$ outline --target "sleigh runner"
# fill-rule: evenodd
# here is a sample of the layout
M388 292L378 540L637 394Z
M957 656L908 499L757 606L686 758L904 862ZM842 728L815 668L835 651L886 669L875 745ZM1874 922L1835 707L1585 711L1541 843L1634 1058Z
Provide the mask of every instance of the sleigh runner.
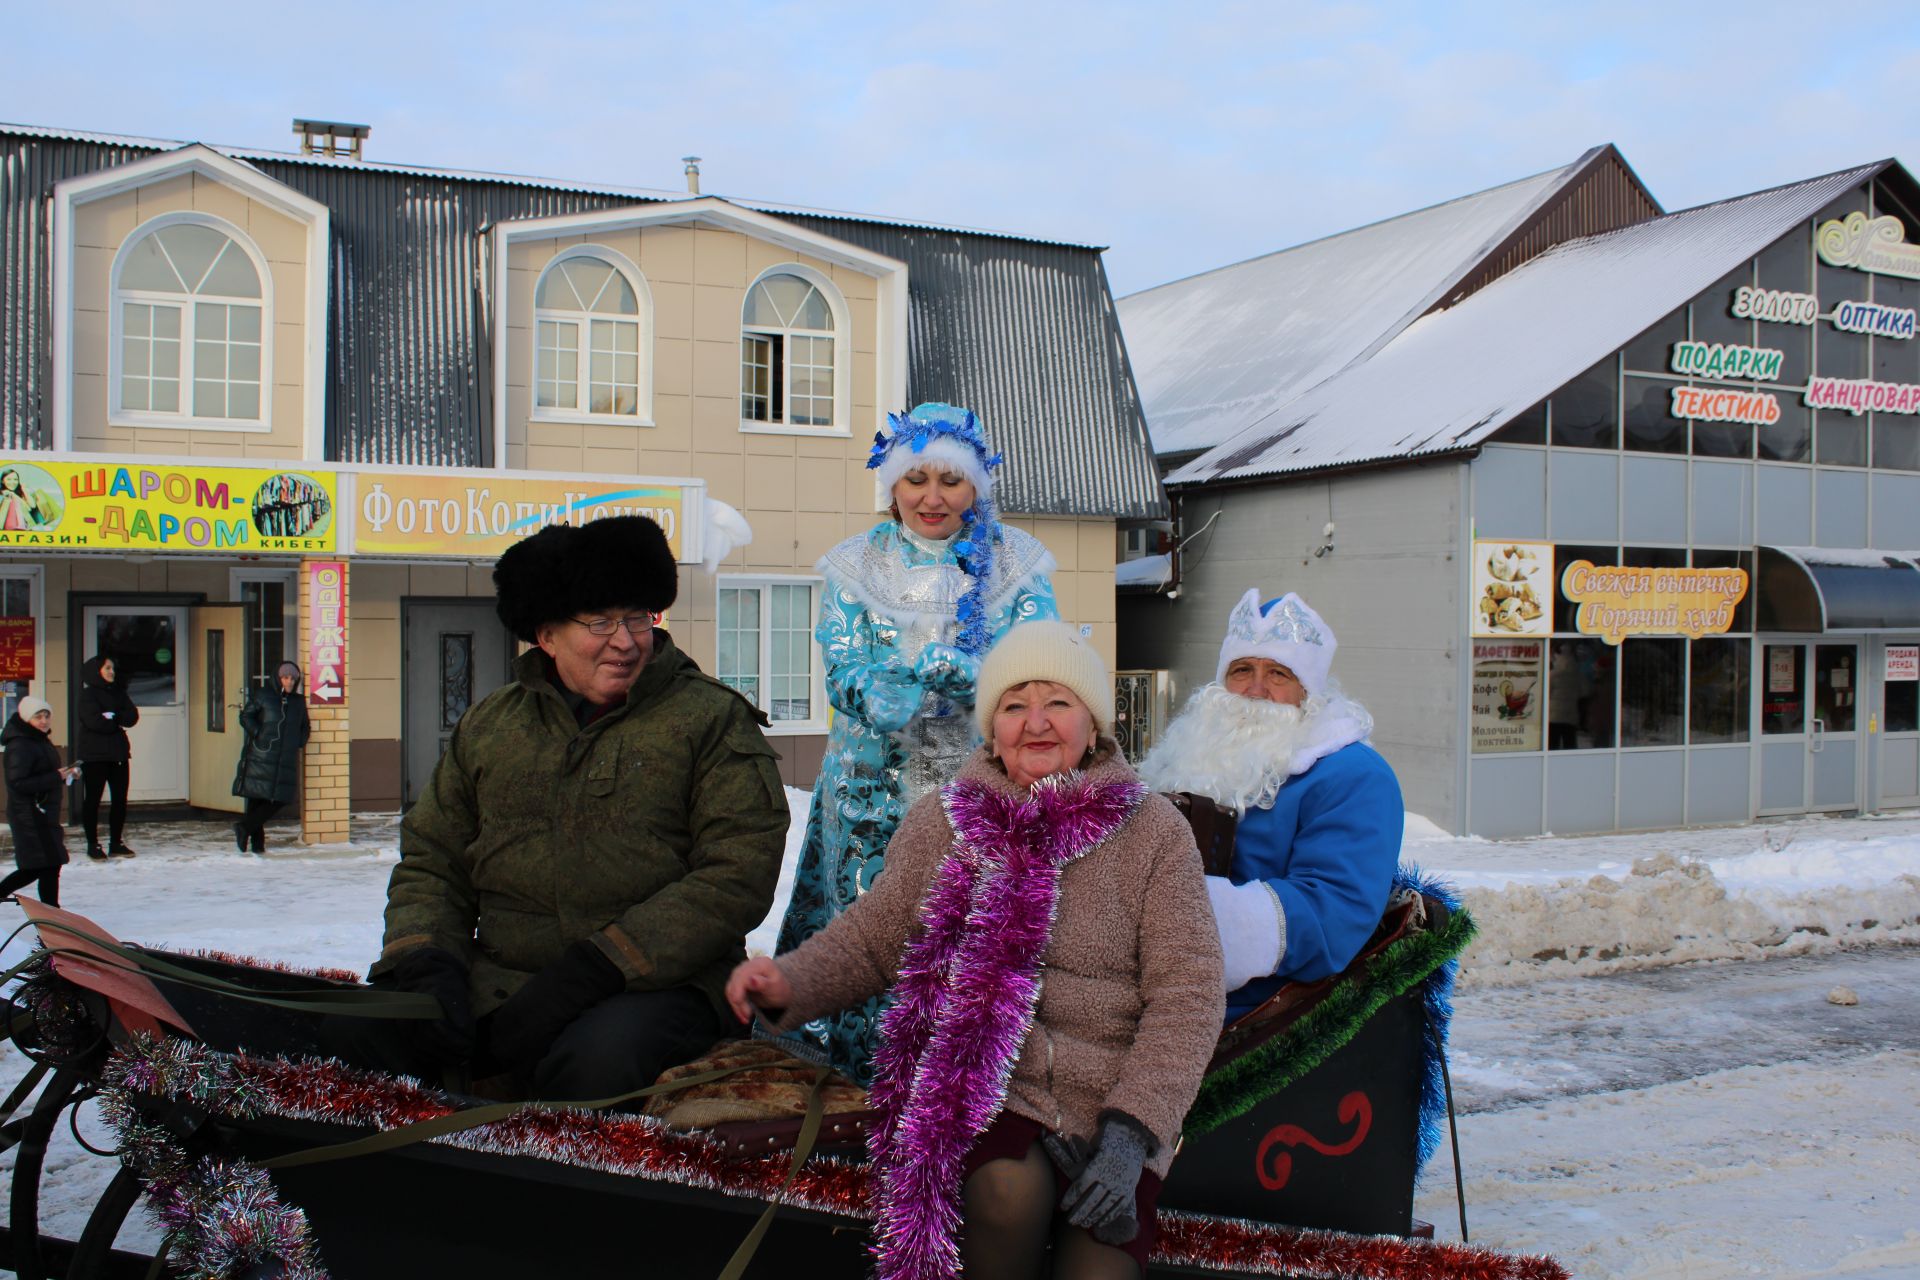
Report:
M264 963L121 947L89 921L24 901L45 947L13 997L8 1031L45 1081L29 1111L3 1128L17 1147L6 1263L21 1277L156 1274L215 1277L588 1274L755 1275L789 1269L798 1257L817 1275L866 1275L868 1210L863 1108L820 1087L789 1093L788 1113L729 1119L721 1105L702 1129L682 1129L648 1115L532 1104L491 1105L319 1057L319 1022L326 1012L387 1001L376 1016L409 1016L402 997L361 987L345 973L297 973ZM1557 1263L1411 1239L1414 1173L1440 1135L1444 1018L1452 965L1472 926L1442 892L1409 880L1370 946L1341 976L1277 996L1224 1034L1162 1197L1162 1230L1149 1275L1562 1277ZM96 1096L116 1137L119 1168L77 1242L43 1237L36 1214L46 1144L69 1108ZM715 1068L702 1061L656 1086L655 1111L698 1113L661 1102L760 1091L777 1067ZM113 1239L140 1197L166 1237L160 1261L113 1252Z

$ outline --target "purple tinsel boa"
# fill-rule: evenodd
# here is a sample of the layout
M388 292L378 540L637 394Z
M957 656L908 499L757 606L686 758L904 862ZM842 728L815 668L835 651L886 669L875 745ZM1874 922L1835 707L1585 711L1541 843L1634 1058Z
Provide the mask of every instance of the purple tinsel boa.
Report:
M877 1276L882 1280L931 1280L960 1274L961 1170L966 1155L1000 1110L1038 1001L1040 961L1052 933L1061 868L1112 836L1131 816L1147 793L1140 783L1101 783L1074 772L1040 780L1020 795L968 779L949 784L941 794L956 840L919 907L923 931L905 948L891 1006L883 1019L870 1099L882 1118L868 1136L875 1174Z

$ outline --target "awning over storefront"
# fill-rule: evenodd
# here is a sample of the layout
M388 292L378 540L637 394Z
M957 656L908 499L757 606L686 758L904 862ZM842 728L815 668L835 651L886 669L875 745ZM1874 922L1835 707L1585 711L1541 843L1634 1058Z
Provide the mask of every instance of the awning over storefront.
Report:
M1871 549L1760 546L1758 550L1756 595L1756 626L1759 631L1817 633L1920 630L1920 567L1910 555Z

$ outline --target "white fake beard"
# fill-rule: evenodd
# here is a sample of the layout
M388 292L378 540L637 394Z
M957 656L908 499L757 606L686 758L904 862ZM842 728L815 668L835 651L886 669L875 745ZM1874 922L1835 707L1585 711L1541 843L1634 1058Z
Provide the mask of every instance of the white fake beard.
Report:
M1139 776L1156 792L1194 792L1243 814L1248 808L1269 808L1290 774L1290 761L1309 739L1316 700L1303 707L1234 695L1216 682L1199 689L1143 760Z

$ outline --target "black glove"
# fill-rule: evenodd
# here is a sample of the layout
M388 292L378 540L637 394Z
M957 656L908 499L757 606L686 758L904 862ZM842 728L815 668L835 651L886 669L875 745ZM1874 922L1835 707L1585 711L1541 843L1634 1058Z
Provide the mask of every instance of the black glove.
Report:
M405 953L386 976L395 989L432 995L440 1004L444 1015L437 1021L412 1024L412 1045L420 1057L439 1067L466 1063L473 1051L475 1026L470 1004L468 967L457 956L439 947L424 947Z
M625 988L625 977L592 940L583 939L570 945L559 960L533 976L514 996L492 1013L487 1033L488 1049L496 1064L527 1077L566 1027L588 1009Z
M1131 1241L1139 1230L1134 1211L1137 1187L1145 1163L1159 1143L1141 1123L1122 1112L1103 1112L1098 1133L1090 1148L1075 1146L1074 1155L1086 1150L1086 1160L1059 1201L1071 1224L1087 1230L1102 1242L1118 1246Z

